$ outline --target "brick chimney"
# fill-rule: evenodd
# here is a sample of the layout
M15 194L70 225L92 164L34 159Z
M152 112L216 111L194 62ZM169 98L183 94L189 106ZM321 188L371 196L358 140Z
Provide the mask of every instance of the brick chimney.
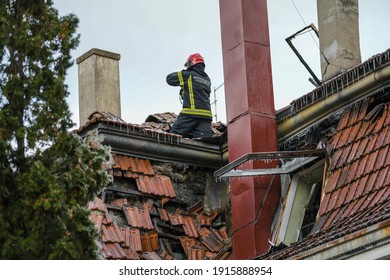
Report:
M229 162L247 153L277 151L277 131L275 115L272 79L267 7L267 0L219 0L220 11L223 57L226 106L228 127L228 140ZM264 176L257 178L245 178L235 179L230 182L233 237L233 253L234 259L250 259L268 252L271 226L280 196L280 181L269 176ZM270 168L269 164L261 162L248 164L247 168Z
M94 48L81 56L77 59L78 69L79 93L79 118L80 126L86 123L90 114L96 111L112 112L119 117L121 117L120 95L119 72L119 65L120 55L115 53L110 52Z
M344 71L353 67L361 63L361 57L359 37L359 21L358 0L317 0L317 6L320 42L321 60L321 66L322 80L324 81L333 77Z

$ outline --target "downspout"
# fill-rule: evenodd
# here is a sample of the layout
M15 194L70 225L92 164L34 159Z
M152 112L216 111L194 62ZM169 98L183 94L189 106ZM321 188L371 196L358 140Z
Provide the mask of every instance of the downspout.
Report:
M380 89L390 84L390 65L386 65L385 67L381 68L375 72L368 75L364 78L347 87L339 92L329 96L303 109L292 116L278 123L278 141L281 142L291 137L325 119L331 114L371 95Z

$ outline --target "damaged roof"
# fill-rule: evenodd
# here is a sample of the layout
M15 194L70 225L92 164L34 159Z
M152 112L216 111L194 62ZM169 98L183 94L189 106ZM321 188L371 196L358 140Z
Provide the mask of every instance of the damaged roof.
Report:
M111 172L115 185L107 188L101 195L90 202L88 207L91 211L90 219L95 223L100 235L101 253L102 258L109 259L126 259L130 260L145 259L149 260L174 259L231 259L231 242L228 236L226 227L216 221L221 211L217 210L204 209L201 202L197 203L185 210L177 203L167 206L171 200L176 198L174 186L170 177L157 173L154 169L153 163L147 159L141 159L119 154L113 154L114 162Z
M176 114L171 112L159 113L151 114L146 118L144 123L140 124L134 124L125 122L124 120L114 114L110 112L106 112L96 111L89 116L88 120L85 124L74 132L79 133L87 129L92 125L100 122L117 126L123 126L134 131L136 130L155 135L162 134L170 134L171 137L182 138L182 136L180 135L168 133L171 127L177 118ZM221 122L212 123L212 129L214 138L220 136L227 130L226 125Z
M330 156L329 174L324 185L323 194L317 219L313 229L307 237L285 249L264 256L265 259L299 259L339 244L339 238L356 238L365 234L370 226L375 226L375 229L389 227L390 221L390 103L372 103L368 100L364 100L347 109L339 122L337 129L328 145Z

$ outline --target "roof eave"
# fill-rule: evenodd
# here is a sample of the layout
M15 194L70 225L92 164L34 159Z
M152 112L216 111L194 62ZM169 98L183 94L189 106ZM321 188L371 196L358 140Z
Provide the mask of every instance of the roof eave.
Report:
M289 259L323 260L328 259L382 259L390 257L390 238L389 234L390 228L390 219L382 222L332 241L299 254L293 256Z
M118 125L114 125L109 122L99 121L90 124L78 133L82 136L92 130L96 130L98 135L103 136L103 145L109 145L112 151L118 153L134 157L146 158L152 160L167 162L173 162L211 168L219 168L223 165L222 158L222 154L219 145L206 143L199 141L183 138L181 136L164 132L159 132L150 130L134 128L125 124Z

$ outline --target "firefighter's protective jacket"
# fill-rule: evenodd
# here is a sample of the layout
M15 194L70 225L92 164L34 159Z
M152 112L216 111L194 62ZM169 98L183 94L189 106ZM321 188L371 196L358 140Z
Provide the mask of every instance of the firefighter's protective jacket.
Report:
M199 63L185 70L179 72L175 72L168 75L166 79L167 83L172 86L181 86L180 94L183 101L183 107L180 113L182 114L189 115L196 117L207 118L212 119L212 115L210 101L211 83L210 79L204 70L205 64Z

